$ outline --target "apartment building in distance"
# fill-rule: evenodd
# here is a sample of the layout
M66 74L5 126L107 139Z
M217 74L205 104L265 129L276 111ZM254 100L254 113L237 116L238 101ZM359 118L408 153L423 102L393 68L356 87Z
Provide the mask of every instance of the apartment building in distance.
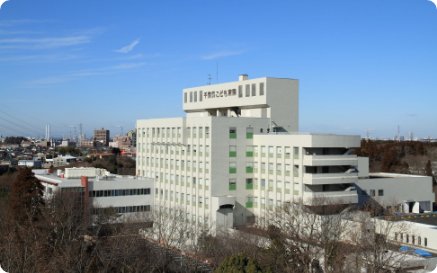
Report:
M109 145L110 135L110 131L103 128L99 129L94 130L94 141L98 143L99 143L104 146L108 146Z
M301 201L308 206L335 204L351 205L360 202L356 183L371 180L368 170L368 162L353 154L353 149L360 146L360 136L300 133L298 129L298 80L268 77L252 79L243 74L238 81L183 89L182 104L187 117L161 119L137 120L137 175L154 179L154 205L172 209L180 209L186 212L186 218L194 224L226 228L247 224L254 224L265 227L276 209L286 203ZM422 177L416 186L429 190L429 194L419 196L420 200L409 199L427 204L428 209L433 199L430 179Z

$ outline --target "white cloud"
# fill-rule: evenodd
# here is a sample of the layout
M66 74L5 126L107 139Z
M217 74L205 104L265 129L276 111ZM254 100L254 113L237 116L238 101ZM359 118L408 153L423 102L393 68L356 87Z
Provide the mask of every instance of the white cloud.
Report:
M140 39L137 39L133 41L129 44L116 50L116 52L125 54L130 52L140 43Z
M38 62L36 63L58 62L74 60L79 58L79 56L71 54L43 54L39 55L25 55L19 56L21 55L9 56L0 56L0 62Z
M231 56L235 56L243 54L244 52L243 50L237 51L232 51L226 50L224 51L219 51L211 53L208 54L201 57L204 60L213 60L222 58Z
M0 39L0 48L3 49L51 49L55 48L68 47L77 45L89 43L91 40L89 36L83 35L77 35L75 36L55 37L33 38L8 38Z
M113 66L103 67L91 69L87 69L75 71L67 74L51 76L43 78L37 79L26 84L27 87L38 87L68 82L78 78L88 77L93 76L113 74L124 70L128 70L133 69L144 66L146 64L143 62L132 63L123 63Z

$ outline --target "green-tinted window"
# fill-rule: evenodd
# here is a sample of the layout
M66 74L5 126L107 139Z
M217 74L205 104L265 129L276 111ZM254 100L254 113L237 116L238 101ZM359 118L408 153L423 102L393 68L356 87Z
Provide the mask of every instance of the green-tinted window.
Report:
M229 138L232 139L236 139L237 137L237 131L235 127L233 127L229 129Z
M236 163L234 162L230 162L229 165L229 173L231 174L235 174L237 172Z
M229 191L235 191L237 187L236 180L234 179L230 179L229 182Z
M246 189L251 190L253 189L253 179L249 178L247 179L246 180Z
M231 145L230 147L229 145L229 157L236 157L237 155L236 147L235 145Z
M253 157L253 151L246 151L246 157Z

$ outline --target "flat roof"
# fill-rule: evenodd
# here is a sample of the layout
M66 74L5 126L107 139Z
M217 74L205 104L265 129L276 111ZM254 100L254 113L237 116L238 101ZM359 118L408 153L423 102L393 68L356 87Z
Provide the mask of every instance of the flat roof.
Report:
M57 184L62 187L82 187L81 182L81 178L69 178L61 177L54 173L49 174L48 172L46 173L36 172L35 177L44 182L52 184ZM97 177L88 177L88 182L111 182L126 183L132 181L147 181L151 179L149 178L140 177L136 176L118 175L114 175L109 176Z
M375 172L373 173L369 173L369 178L399 178L404 177L402 178L415 177L426 177L428 176L418 175L407 174L393 173L379 172Z

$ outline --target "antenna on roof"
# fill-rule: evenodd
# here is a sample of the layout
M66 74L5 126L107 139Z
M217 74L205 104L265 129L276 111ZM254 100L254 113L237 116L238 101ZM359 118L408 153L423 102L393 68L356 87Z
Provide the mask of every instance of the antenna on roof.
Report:
M210 85L211 85L211 81L212 77L211 79L211 74L208 74L208 80L207 84Z

